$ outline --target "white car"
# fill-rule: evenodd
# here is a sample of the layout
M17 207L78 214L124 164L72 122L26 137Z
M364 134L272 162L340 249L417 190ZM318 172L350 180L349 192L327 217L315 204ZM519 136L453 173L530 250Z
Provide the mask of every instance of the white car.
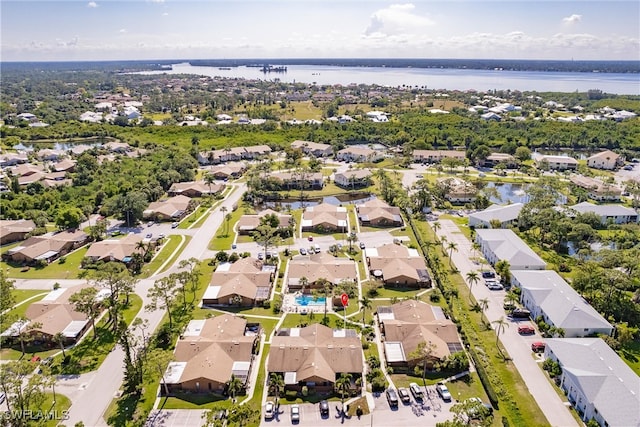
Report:
M494 282L487 284L488 289L491 290L502 290L504 289L503 285L498 282Z
M274 418L275 412L275 405L272 401L267 401L265 405L265 412L264 414L265 420L270 420Z
M296 423L300 421L300 409L299 405L295 404L293 405L292 405L290 409L291 419L292 423Z
M439 383L436 385L436 389L441 398L445 401L451 401L451 395L448 389L444 383Z
M411 392L416 400L420 400L423 399L423 392L419 386L415 383L410 383L409 387Z

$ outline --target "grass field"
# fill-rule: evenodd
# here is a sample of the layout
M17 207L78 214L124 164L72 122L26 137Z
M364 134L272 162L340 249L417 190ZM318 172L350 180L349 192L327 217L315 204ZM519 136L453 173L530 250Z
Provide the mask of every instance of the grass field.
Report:
M0 267L7 273L7 277L11 278L30 279L76 279L81 270L80 265L89 247L85 246L43 267L30 267L26 272L24 267L3 261L0 262ZM3 250L8 250L10 247L4 247Z
M193 225L195 227L194 223L197 224L204 214L205 215L209 210L211 206L205 206L199 205L197 209L188 216L181 221L178 226L178 229L187 229Z
M175 259L188 244L192 236L178 235L171 235L167 237L167 242L162 247L159 253L153 258L151 262L144 267L142 272L139 278L146 278L153 274L170 258L171 260ZM171 267L171 262L167 262L166 267L167 268ZM173 252L180 246L180 248L177 252ZM180 245L184 240L184 244Z

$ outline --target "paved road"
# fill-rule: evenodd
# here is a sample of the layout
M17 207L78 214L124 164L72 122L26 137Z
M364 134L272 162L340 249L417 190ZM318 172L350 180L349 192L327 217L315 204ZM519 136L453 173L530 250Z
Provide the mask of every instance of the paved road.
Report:
M108 425L102 416L114 397L115 398L122 385L123 377L124 351L117 345L114 350L108 355L98 370L93 372L77 376L72 376L59 379L57 385L59 390L70 397L73 403L69 411L69 418L66 423L72 425L81 421L87 426L97 427ZM143 306L147 304L147 292L152 287L155 280L176 271L179 261L193 257L203 259L211 252L207 250L208 244L223 221L223 215L219 208L225 205L231 212L231 207L238 201L246 189L246 184L238 184L236 190L213 212L199 229L182 230L178 229L170 229L168 224L140 227L136 232L149 233L182 234L191 235L192 239L182 252L172 267L162 274L138 281L135 293L143 299ZM15 281L17 289L52 289L54 283L58 282L62 287L69 287L84 283L84 280L78 280L19 279ZM164 310L149 312L142 310L137 316L149 322L148 334L155 330L164 316ZM164 425L182 425L170 423Z
M510 324L500 336L500 340L515 365L533 397L551 425L566 427L578 425L566 405L561 400L539 366L540 359L535 360L530 349L530 343L540 336L520 336L517 331L519 323L511 321ZM472 243L460 231L455 223L449 220L440 220L441 228L437 233L439 237L446 236L447 242L455 242L458 248L457 252L453 252L452 261L466 282L466 273L479 270L480 266L474 263L471 259L478 256L472 248ZM503 307L504 291L491 291L482 283L473 285L472 292L477 302L483 298L488 298L490 302L485 314L488 320L492 322L502 317L507 318Z

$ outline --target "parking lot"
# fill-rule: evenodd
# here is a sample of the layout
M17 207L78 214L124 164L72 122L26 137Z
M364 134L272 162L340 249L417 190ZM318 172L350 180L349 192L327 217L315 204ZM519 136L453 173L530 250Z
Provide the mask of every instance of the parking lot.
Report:
M423 401L416 400L412 394L410 403L399 402L397 407L391 408L384 393L373 393L373 400L375 407L371 413L358 418L354 416L344 420L344 425L354 426L383 426L388 427L403 426L407 427L416 425L427 426L434 426L438 423L453 419L450 407L458 402L454 399L446 403L436 392L435 386L428 386L427 388L421 387L425 392ZM329 416L321 417L318 404L300 404L301 419L299 425L314 426L334 426L343 425L338 409L340 402L329 401ZM268 420L262 419L260 426L291 425L290 410L290 405L280 405L279 412L276 419Z

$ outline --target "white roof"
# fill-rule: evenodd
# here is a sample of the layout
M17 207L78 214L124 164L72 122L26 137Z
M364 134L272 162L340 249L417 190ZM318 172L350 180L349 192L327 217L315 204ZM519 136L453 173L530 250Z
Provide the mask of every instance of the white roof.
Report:
M45 296L42 300L43 301L54 301L64 294L67 289L65 288L59 288L57 289L52 291Z
M517 219L520 212L524 205L521 202L508 205L490 205L487 209L469 215L470 220L473 218L479 221L487 222L487 223L494 219L499 220L501 223Z
M185 368L186 368L187 362L170 362L164 375L164 381L168 384L175 384L180 383L180 379Z
M570 207L572 209L578 212L583 213L592 212L599 216L633 216L638 214L634 209L626 207L622 205L614 204L601 205L597 205L587 202L583 202Z
M378 254L377 248L365 248L365 256L368 257L376 257L380 256Z
M232 366L232 374L236 377L240 378L245 379L247 378L250 370L251 365L251 361L235 361Z
M520 284L522 288L530 294L534 304L541 309L555 326L565 329L587 328L592 329L613 329L612 325L607 321L574 290L559 274L552 270L527 271L519 270L512 270L511 274Z
M297 372L293 371L294 372L285 372L284 377L284 384L287 385L295 385L298 383L297 378Z
M19 320L15 322L8 328L3 332L0 335L0 336L7 337L11 337L19 335L22 330L28 325L30 321L25 319L26 320Z
M559 360L563 370L563 375L568 376L579 386L584 394L610 426L640 426L640 378L601 338L572 338L570 339L546 339L547 349Z
M511 230L505 229L479 229L475 231L479 238L488 245L497 258L508 261L512 267L525 265L533 267L546 267L546 263L523 241Z
M69 323L66 328L61 333L67 338L76 338L88 323L88 320L77 320Z
M200 336L201 333L206 321L206 319L202 319L200 320L191 320L187 326L183 334L183 336Z
M400 342L390 342L384 341L384 348L387 362L405 362L406 360L402 343Z
M203 299L217 299L221 288L221 286L208 286L202 298Z

